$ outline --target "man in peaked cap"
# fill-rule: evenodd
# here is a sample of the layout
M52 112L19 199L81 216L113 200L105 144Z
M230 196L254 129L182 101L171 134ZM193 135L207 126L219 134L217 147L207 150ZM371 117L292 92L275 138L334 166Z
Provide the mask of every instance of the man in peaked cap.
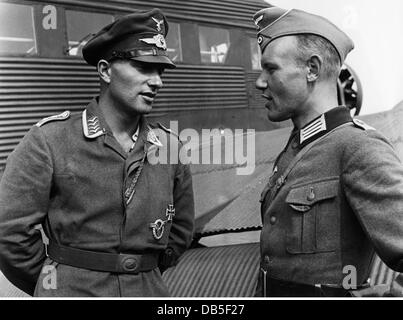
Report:
M168 31L168 23L160 10L134 13L120 18L97 33L83 48L84 59L91 65L96 66L101 84L100 96L91 101L82 113L71 115L69 111L42 120L31 129L9 158L0 186L0 267L5 276L16 286L29 294L39 296L168 296L169 292L161 277L161 271L173 265L190 244L193 232L194 212L192 181L189 167L181 164L157 163L148 160L156 152L169 154L168 137L172 133L161 125L151 126L144 117L151 109L158 91L162 86L161 74L165 68L173 68L174 64L167 56L165 38ZM50 244L44 247L37 226L41 224Z
M263 226L261 236L261 270L256 296L317 297L321 296L336 297L350 296L360 288L366 287L374 250L389 267L399 271L403 271L403 165L389 142L378 132L361 121L352 118L348 109L338 104L336 83L344 60L353 47L353 41L336 26L322 17L298 10L289 10L274 7L258 11L253 17L258 29L257 35L262 54L262 71L256 83L267 102L268 118L273 121L292 120L294 127L288 142L276 161L271 175L261 197L261 212Z
M83 49L83 58L91 65L96 66L101 59L108 61L112 59L131 59L135 61L160 65L166 68L175 68L174 63L167 57L167 47L165 39L168 32L168 24L166 18L159 9L127 15L102 29L87 43Z

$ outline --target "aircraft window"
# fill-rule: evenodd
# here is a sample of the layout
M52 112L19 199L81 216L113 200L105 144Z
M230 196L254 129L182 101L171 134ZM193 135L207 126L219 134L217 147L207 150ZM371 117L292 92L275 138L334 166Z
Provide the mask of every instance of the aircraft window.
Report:
M221 29L208 27L199 26L199 38L201 55L201 59L202 63L225 63L228 51L230 44L230 39L228 30Z
M182 61L182 52L180 36L180 25L177 23L170 22L169 25L169 31L166 39L167 45L167 49L168 55L172 61L179 62L177 61Z
M252 66L252 70L261 70L261 51L256 38L250 38L251 59Z
M82 47L86 44L93 34L97 32L105 26L113 22L114 18L112 15L106 14L88 12L84 12L68 10L66 12L67 31L68 43L68 55L73 56L82 56Z
M8 3L0 3L0 53L17 54L32 55L37 53L34 28L33 9L31 6Z

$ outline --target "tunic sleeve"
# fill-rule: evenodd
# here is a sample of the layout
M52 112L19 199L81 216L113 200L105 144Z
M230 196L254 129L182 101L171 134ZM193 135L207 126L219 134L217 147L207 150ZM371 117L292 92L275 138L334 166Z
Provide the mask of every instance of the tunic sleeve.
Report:
M386 139L375 131L365 131L356 136L351 137L350 142L344 151L342 163L343 171L341 179L346 197L366 233L372 242L379 257L391 268L398 271L403 271L403 166L392 147Z
M162 257L160 267L163 270L175 264L180 255L182 255L190 245L193 237L194 225L194 199L192 181L192 177L189 166L180 164L177 167L174 183L174 197L175 215L171 229L167 249Z
M8 159L5 171L0 182L0 267L5 276L17 287L32 296L45 256L45 251L40 232L35 226L42 223L47 213L52 177L52 165L49 148L39 127L34 126L27 134Z

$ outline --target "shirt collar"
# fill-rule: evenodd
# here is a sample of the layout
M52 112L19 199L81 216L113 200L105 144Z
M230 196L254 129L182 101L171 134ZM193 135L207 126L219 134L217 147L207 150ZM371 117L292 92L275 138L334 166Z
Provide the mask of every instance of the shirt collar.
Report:
M135 144L137 142L140 130L140 125L138 125L135 133L133 134L132 139Z
M138 125L136 131L132 136L131 138L133 142L132 146L131 146L130 150L133 150L135 146L139 136L140 129L140 125Z
M301 148L305 146L328 133L339 126L352 121L353 120L350 113L349 109L343 106L337 107L321 115L303 127L299 132L298 136L299 144Z

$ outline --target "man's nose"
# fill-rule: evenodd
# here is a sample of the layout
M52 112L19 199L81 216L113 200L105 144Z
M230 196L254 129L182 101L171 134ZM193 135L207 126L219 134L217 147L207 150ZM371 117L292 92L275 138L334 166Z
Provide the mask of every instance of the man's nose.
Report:
M154 88L159 89L163 87L163 83L161 77L161 75L157 72L155 72L150 78L148 82L149 85Z
M267 89L267 78L266 80L262 72L259 77L257 79L255 84L256 88L263 91L263 90Z

